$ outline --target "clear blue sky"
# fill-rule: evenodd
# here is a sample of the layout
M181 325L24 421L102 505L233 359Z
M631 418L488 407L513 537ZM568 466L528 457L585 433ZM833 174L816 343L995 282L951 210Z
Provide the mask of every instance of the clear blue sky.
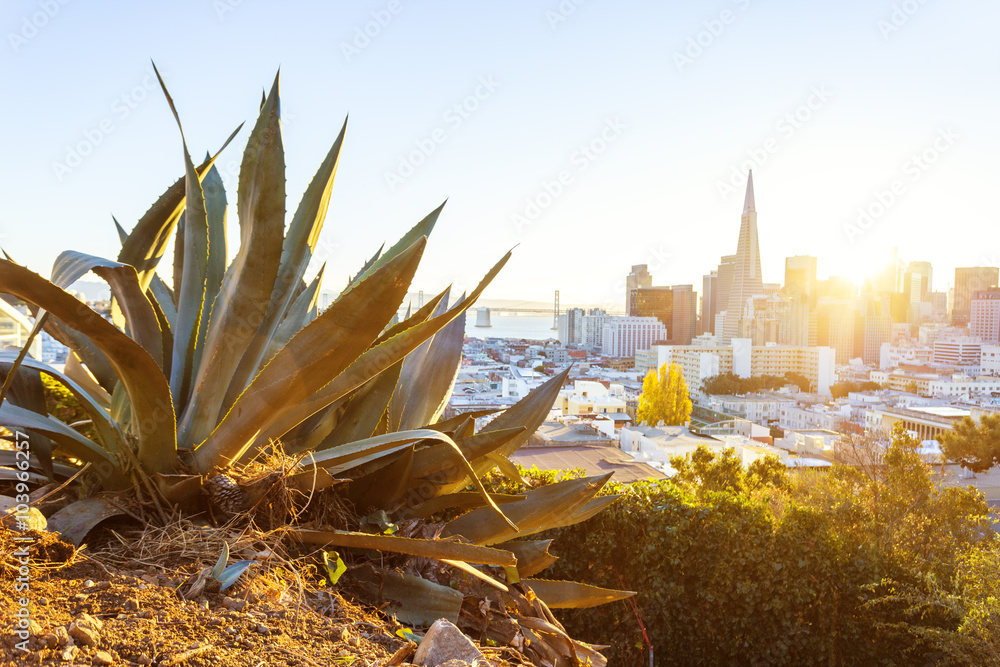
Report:
M546 300L559 288L565 301L619 301L630 264L649 263L657 284L695 283L736 246L746 161L753 159L764 280L780 282L786 255L817 254L820 274L864 275L896 244L901 258L933 262L935 289L947 288L955 266L1000 262L997 227L1000 142L1000 4L992 0L849 0L833 3L769 0L662 2L627 0L468 2L266 2L262 0L180 0L168 3L65 0L10 0L4 3L0 52L7 102L3 107L0 244L18 260L47 275L56 254L66 247L112 257L118 249L112 213L128 228L183 170L180 140L166 105L149 76L149 58L156 60L176 101L195 157L217 148L238 122L254 120L261 93L280 65L290 211L349 113L348 133L319 255L329 261L327 287L336 288L384 241L392 241L445 198L450 199L413 287L435 292L449 282L468 289L507 248L519 243L514 258L486 296ZM844 229L895 183L898 193L867 228ZM247 135L246 129L222 157L231 204L235 199L235 169ZM435 149L393 187L387 181L419 144ZM379 14L385 26L369 25L370 44L355 38ZM89 153L77 162L67 152L82 144ZM918 165L910 160L926 152L933 164ZM719 186L733 182L735 195Z

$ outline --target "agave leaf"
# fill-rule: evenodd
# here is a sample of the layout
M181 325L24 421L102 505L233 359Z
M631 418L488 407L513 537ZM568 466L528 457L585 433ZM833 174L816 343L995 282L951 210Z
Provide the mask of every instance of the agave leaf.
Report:
M570 480L528 491L526 500L506 505L506 512L519 527L519 531L513 531L502 522L498 522L492 514L481 509L474 510L451 521L446 525L442 534L446 536L461 535L476 544L490 545L539 532L562 522L587 504L611 477L612 472L600 476Z
M12 430L18 428L25 429L42 434L50 438L74 457L86 461L100 463L115 462L107 452L87 438L57 419L17 406L7 400L0 407L0 424Z
M225 568L229 560L230 554L228 543L224 542L220 555L211 573L213 578L218 579Z
M359 272L349 284L343 293L346 293L366 279L370 275L392 260L398 255L403 252L421 237L429 237L446 202L446 201L415 225L387 251L379 256L375 261L371 262L367 269Z
M224 407L229 405L249 383L263 362L274 335L294 300L295 288L302 279L317 243L326 215L347 124L346 118L342 129L306 190L294 214L284 241L277 277L264 318L251 340L233 377L228 393L230 397Z
M178 233L178 243L183 248L180 255L183 259L179 276L175 276L174 292L177 300L177 316L173 334L174 339L170 375L171 394L177 410L182 412L190 394L193 374L195 370L196 351L201 324L200 320L205 309L205 290L209 253L209 236L205 198L201 183L188 151L186 141L182 141L186 171L185 185L186 189L183 234ZM177 115L171 100L170 105L177 119Z
M22 358L20 367L13 371L15 359L20 355L14 350L0 351L0 369L4 377L4 384L10 387L6 399L13 405L46 417L48 413L46 406L45 390L39 373L30 367L34 359L27 355ZM43 473L50 479L54 479L52 456L52 441L40 433L30 433L31 454L35 456ZM14 373L14 377L8 379L7 375Z
M445 443L450 440L446 435L430 430L414 430L403 432L395 432L360 440L323 451L313 453L296 467L296 470L303 470L316 465L332 470L340 471L355 468L367 461L372 460L393 452L399 451L413 443L423 440L437 440Z
M208 258L205 276L205 307L199 323L198 341L195 347L194 368L199 368L206 340L210 316L214 303L221 289L228 261L227 234L227 198L221 175L217 167L212 165L202 182L202 186L205 202L208 233Z
M119 448L125 439L117 424L109 418L105 405L94 398L86 388L73 380L68 374L61 373L52 367L29 357L23 361L22 367L46 374L59 382L71 392L91 418L93 425L98 437L105 448L114 451ZM11 350L0 351L0 367L9 368L8 362L15 356ZM46 411L43 393L41 402L34 411L44 415ZM32 451L36 451L35 443L32 441Z
M445 509L453 509L467 510L486 506L486 502L479 493L459 492L430 498L415 506L402 508L398 513L401 518L425 518ZM490 498L499 505L525 500L526 495L514 495L490 494Z
M450 293L450 286L443 291L431 299L415 313L411 316L408 308L406 316L402 322L397 322L386 328L386 330L380 335L375 344L379 344L411 328L428 320L435 312L439 303Z
M517 569L520 577L531 577L546 569L559 558L549 553L548 548L552 545L552 540L535 540L533 541L513 541L504 543L503 547L514 553L517 559Z
M44 475L28 471L17 470L5 467L0 467L0 481L21 482L26 481L35 484L45 484L51 480ZM27 479L24 479L24 475L27 475Z
M392 535L382 535L345 531L324 531L289 528L287 534L305 543L315 545L378 550L417 556L439 560L445 559L458 560L480 564L506 566L516 565L516 560L512 553L503 550L450 541L399 537Z
M352 443L314 454L310 459L309 465L323 465L332 475L356 468L385 454L391 454L419 440L437 440L448 444L454 450L454 458L459 467L471 475L472 469L456 443L443 433L431 430L414 430L387 434ZM516 530L516 526L505 517L498 506L494 503L478 478L474 478L473 482L481 495L503 523Z
M220 591L223 591L235 584L239 577L255 562L251 560L241 560L227 566L216 579L221 583Z
M138 344L92 310L67 293L31 271L5 260L0 260L0 290L45 307L53 316L90 339L108 358L129 395L138 441L138 458L149 472L169 472L176 463L176 441L173 410L168 385L153 357Z
M90 369L83 365L75 351L69 350L64 368L65 377L74 382L84 390L91 400L95 401L97 405L106 410L110 407L111 396L97 381Z
M491 465L495 465L501 474L510 481L515 484L523 484L524 480L521 476L517 466L507 457L497 452L491 452L484 457Z
M574 525L581 523L593 517L618 499L620 495L609 495L594 498L589 501L572 515L564 520L553 523L547 528L556 528Z
M377 260L381 257L385 246L384 242L373 256L368 260L366 262L355 276L351 277L347 284L350 285L357 278L361 276L372 267Z
M140 219L123 243L118 258L119 262L134 266L138 273L140 284L144 290L148 288L185 205L186 175L176 181L166 190ZM218 156L236 136L242 127L242 122L213 156L197 167L198 178L204 178Z
M272 438L278 438L313 414L339 400L358 387L399 361L436 333L462 311L472 305L510 257L509 251L491 270L464 302L442 315L413 326L392 338L371 347L331 382L297 405L269 428L262 431L258 439L265 443Z
M478 434L461 439L460 446L470 463L477 477L481 477L479 470L488 469L494 465L493 460L497 457L496 450L502 448L513 440L519 438L526 430L523 426L514 428L492 431L484 431ZM471 481L470 476L450 474L444 478L439 493L444 494L452 493L466 487ZM523 482L514 465L515 482L519 484ZM489 465L484 465L483 461L490 461Z
M65 290L90 270L107 282L117 305L124 317L124 322L120 321L115 323L125 328L130 337L142 346L156 360L158 365L162 365L162 343L159 325L152 307L139 285L137 275L133 267L102 258L72 251L65 251L58 256L53 266L51 283Z
M264 364L272 359L279 349L285 345L295 334L315 318L316 306L325 269L325 263L311 282L295 300L282 321L278 326L271 338L270 345L262 359ZM230 391L234 391L234 385L231 385Z
M90 497L76 501L54 513L48 520L48 529L53 532L60 533L65 540L78 547L83 541L92 528L104 520L116 516L125 515L123 511L102 497Z
M46 317L43 329L61 343L74 351L103 389L109 393L113 391L118 382L114 369L107 355L100 349L85 335L68 326L56 318ZM37 317L42 311L31 302L28 306Z
M266 430L349 366L372 342L404 294L416 269L427 240L422 237L407 251L385 265L357 288L352 295L346 295L298 333L260 372L208 439L195 449L195 460L202 473L217 465L226 465L242 456L261 432Z
M462 561L446 559L442 559L442 561L466 573L483 581L489 585L504 592L508 592L509 588L505 585L482 571Z
M629 591L601 588L576 582L539 579L524 579L523 582L527 584L538 597L550 608L562 608L575 609L590 608L628 598L637 594L633 591Z
M437 334L405 359L399 383L390 408L390 414L395 413L399 420L397 429L417 428L424 424L437 421L447 404L460 367L465 331L466 318L464 309ZM464 294L460 302L466 298Z
M384 612L397 618L400 622L415 626L427 626L443 617L456 624L464 597L461 592L429 581L413 575L385 570L378 573L368 568L352 571L354 578L359 579L372 593L390 603L384 607Z
M172 290L165 284L158 274L154 273L151 279L148 292L151 302L153 302L155 307L159 307L165 319L169 326L169 330L173 331L176 327L177 312Z
M504 429L514 426L525 426L526 430L521 437L513 440L500 449L499 453L505 456L509 456L526 443L542 424L550 412L561 389L572 367L570 366L535 389L513 406L504 411L488 424L482 431L486 432Z
M276 75L271 91L248 141L240 171L237 203L241 233L239 252L226 272L221 289L212 309L201 365L198 369L190 401L184 411L178 428L182 444L202 442L219 423L227 388L254 333L264 317L279 268L284 227L285 183L284 154L280 135L278 80Z
M398 363L381 373L357 390L346 405L346 409L329 435L317 443L304 442L302 449L323 450L372 436L384 414L397 383L402 364Z
M414 478L430 485L434 490L428 497L450 493L466 487L472 482L471 476L467 473L467 469L455 465L454 458L450 458L442 445L436 445L421 450L414 466ZM461 452L470 463L489 454L520 435L524 430L523 426L499 431L485 432L456 441Z
M499 411L495 410L480 410L462 413L451 418L434 423L423 427L446 432L450 432L460 427L468 419L474 420L484 416L488 416Z
M391 510L395 502L406 494L410 487L414 457L415 445L412 444L397 455L391 463L352 481L346 496L358 510L364 512L371 508Z

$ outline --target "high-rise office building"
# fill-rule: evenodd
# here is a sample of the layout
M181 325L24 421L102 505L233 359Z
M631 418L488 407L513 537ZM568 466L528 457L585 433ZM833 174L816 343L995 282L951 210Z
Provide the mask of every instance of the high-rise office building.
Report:
M583 318L586 312L581 308L571 308L560 315L558 326L558 341L564 345L579 345L583 343Z
M805 296L810 308L815 308L818 295L817 286L817 258L812 256L793 256L785 259L785 279L784 290L788 296Z
M703 276L701 304L700 315L698 319L698 323L697 334L699 335L709 332L714 333L714 318L717 311L716 306L716 302L718 294L718 271L713 269L710 273Z
M971 301L969 329L972 335L979 338L986 343L995 343L1000 342L1000 289L991 289L976 291Z
M911 304L931 301L927 295L932 291L932 266L930 262L908 262L903 278L903 287L902 292L907 295Z
M652 286L652 277L648 270L648 265L643 264L639 265L633 265L631 271L626 278L626 290L625 313L630 313L632 308L631 301L631 297L632 293L636 288Z
M641 286L631 290L627 315L633 317L656 317L670 330L673 319L673 293L671 288L666 286Z
M697 325L697 292L693 290L693 285L674 285L672 289L673 299L673 307L671 333L671 342L675 345L688 345L695 336Z
M722 340L724 344L739 336L741 319L748 299L764 293L762 280L757 225L757 216L751 171L748 177L747 186L737 248L727 287L727 297L726 314Z
M952 312L952 324L965 324L969 322L971 311L971 302L975 292L997 288L1000 271L997 267L963 267L955 269L954 298Z

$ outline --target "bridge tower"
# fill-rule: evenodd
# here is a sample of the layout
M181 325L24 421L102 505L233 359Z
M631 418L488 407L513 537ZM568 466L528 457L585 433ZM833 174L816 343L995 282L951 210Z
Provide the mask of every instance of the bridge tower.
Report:
M559 290L555 290L554 304L553 319L553 323L552 330L558 330L560 313Z

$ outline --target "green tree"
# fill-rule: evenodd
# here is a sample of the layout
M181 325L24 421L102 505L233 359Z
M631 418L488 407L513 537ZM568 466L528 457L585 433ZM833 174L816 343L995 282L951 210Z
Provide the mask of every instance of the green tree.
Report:
M639 422L654 426L662 421L668 425L679 425L688 423L693 408L687 385L679 365L672 363L668 367L665 363L658 371L649 371L644 379L642 393L639 399L637 418Z
M954 425L953 429L937 436L946 457L975 472L985 472L1000 463L1000 415L984 415L978 423L969 417L965 417Z
M767 456L756 459L749 466L744 467L742 461L736 456L734 448L726 448L718 456L704 445L700 445L690 456L674 456L670 458L670 463L677 473L671 479L674 484L700 497L709 492L726 492L738 494L749 494L763 487L784 488L788 483L787 469L776 456Z

